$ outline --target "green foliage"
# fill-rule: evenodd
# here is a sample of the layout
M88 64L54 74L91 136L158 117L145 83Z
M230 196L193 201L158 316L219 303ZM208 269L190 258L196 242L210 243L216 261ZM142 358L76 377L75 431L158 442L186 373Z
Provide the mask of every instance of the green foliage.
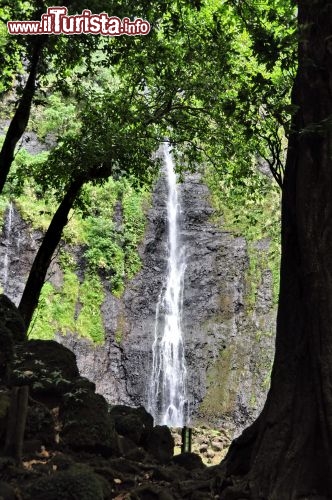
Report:
M31 172L34 168L38 168L46 162L48 157L48 152L43 152L34 155L29 153L25 148L20 147L17 151L3 195L3 199L15 199L15 202L20 211L23 218L31 223L33 227L37 229L46 230L50 222L56 206L56 201L54 195L54 191L50 189L45 197L42 188L36 184L31 177Z
M101 342L104 338L104 329L102 321L100 308L104 298L104 294L100 280L97 276L89 275L86 276L84 282L80 284L76 274L68 267L64 272L62 287L58 289L48 282L44 284L37 309L34 315L28 334L29 338L33 338L46 340L50 340L54 338L55 333L65 334L69 332L78 334L85 337L90 338L95 342ZM80 312L76 313L80 306Z
M114 241L116 234L114 228L114 221L101 217L96 218L90 217L87 221L88 243L89 247L85 254L90 264L93 268L99 268L108 271L112 268L112 261L117 259L117 254L120 249ZM113 266L117 267L115 262Z
M82 208L74 213L64 233L65 241L74 244L86 245L87 271L84 281L81 285L75 272L75 263L67 252L60 254L60 264L63 270L63 283L59 290L48 282L43 287L38 307L33 319L29 334L30 338L52 339L56 333L76 332L80 335L91 338L95 342L101 342L104 337L104 327L102 321L100 308L104 299L103 288L98 273L103 275L110 281L112 292L119 297L123 292L126 280L131 279L140 268L141 264L137 248L144 234L146 221L145 212L151 196L147 187L134 187L134 180L123 179L116 181L109 179L104 185L100 186L90 184L86 186L82 195ZM54 199L46 204L47 198L37 199L33 189L26 186L24 194L17 200L24 216L34 223L28 214L38 214L37 210L43 214L50 204L54 210ZM116 207L120 218L116 221L114 212ZM43 218L39 217L36 223L38 228Z
M61 292L61 296L56 298L55 299L52 305L53 311L53 315L57 323L57 330L62 334L75 331L76 321L75 323L77 301L81 289L78 278L74 272L67 268L64 270L63 281Z
M128 279L130 279L141 269L141 262L137 250L138 245L143 238L146 224L146 209L149 205L150 199L150 193L145 187L135 190L133 186L127 181L125 181L123 187L122 198L123 220L123 235L125 254L125 272Z
M4 9L1 9L0 38L0 71L1 75L0 88L0 95L11 89L14 77L17 75L17 71L22 71L22 62L20 59L20 54L17 42L13 36L9 35L5 21L10 20L10 16L4 12ZM8 116L6 110L3 110L2 114L6 119Z
M206 181L211 193L211 200L215 210L215 222L239 236L245 237L248 245L249 265L247 272L247 307L252 308L256 300L256 294L261 278L261 272L268 268L272 271L273 281L273 299L276 304L278 296L279 286L280 240L280 191L273 181L258 171L253 162L249 165L250 175L245 177L240 175L241 166L231 163L224 165L224 169L209 169L206 174ZM266 239L268 243L267 253L258 249L257 242Z
M133 181L122 179L118 181L109 180L107 186L100 188L90 188L89 193L90 198L96 195L96 192L100 193L100 202L94 216L89 216L86 220L86 239L88 247L85 253L90 268L95 271L103 270L105 276L110 279L112 292L118 297L123 293L125 281L132 278L140 269L141 263L138 253L137 248L144 234L146 221L145 216L145 210L149 202L149 190L145 187L133 187ZM105 196L106 188L109 195L109 201L105 203ZM114 212L117 208L116 220L114 220Z
M115 333L114 338L115 342L119 344L121 344L121 343L123 339L123 335L121 331L119 330L118 329Z
M121 312L118 316L117 321L117 325L116 330L114 335L114 339L116 343L121 344L123 340L125 335L125 331L126 321L125 316L123 311L121 311Z
M104 291L99 277L96 275L88 274L80 288L79 295L79 300L82 306L76 322L77 328L77 332L81 335L90 337L95 342L103 342L105 332L101 314L101 308L104 298Z
M230 161L242 165L240 173L241 177L251 177L249 160L255 154L265 159L279 184L282 184L286 148L292 110L290 104L290 93L296 69L296 19L294 6L291 1L277 0L271 5L266 2L257 2L249 0L248 2L228 2L218 11L229 24L228 30L230 47L225 69L220 75L220 83L211 114L215 129L210 136L211 140L205 139L201 145L215 165L225 164ZM248 166L243 166L244 160Z
M143 236L145 227L145 212L149 202L149 186L138 186L134 178L128 179L124 178L117 180L110 178L102 185L87 184L84 189L77 208L72 213L63 234L64 240L69 245L87 245L86 255L88 262L89 268L95 272L101 271L110 279L113 293L120 295L124 291L124 280L132 278L140 268L140 259L137 251L137 247ZM33 156L24 149L20 149L16 156L7 190L7 195L0 198L0 216L4 214L8 201L8 196L16 194L15 202L23 218L30 223L34 229L46 230L58 205L54 190L48 189L46 193L39 184L32 179L28 181L16 172L27 172L32 168L46 161L48 153L44 152ZM113 219L116 205L121 213L121 219L117 224Z
M6 210L8 206L9 201L7 196L1 195L0 196L0 231L2 231L3 226L4 222L4 218Z
M67 134L72 134L78 132L80 125L77 115L77 104L73 99L65 98L58 92L57 92L50 95L42 106L37 106L32 110L29 127L37 133L37 137L42 141L50 134L56 137L63 137Z
M247 238L251 255L248 275L258 279L262 263L254 242L264 238L271 238L268 262L273 271L276 298L278 283L277 273L278 249L278 193L265 177L257 173L250 158L258 156L265 158L277 178L281 181L290 114L289 95L294 72L294 8L291 1L277 0L270 2L224 2L213 0L202 2L160 2L156 5L144 0L118 5L118 16L131 14L149 19L154 27L148 37L50 37L46 39L30 37L9 37L0 31L0 63L4 76L4 88L8 88L15 67L6 59L6 52L12 47L13 60L29 62L38 43L44 43L39 69L37 98L30 125L42 140L49 134L57 136L57 144L50 153L33 157L22 150L17 153L7 192L8 196L18 196L17 203L23 215L35 228L46 229L61 199L73 181L81 180L84 187L64 233L65 243L86 245L87 281L99 274L108 279L113 293L120 297L126 282L141 268L137 249L145 228L144 208L149 198L147 184L152 183L157 169L152 157L161 140L166 137L176 146L179 169L194 167L204 159L216 166L216 172L208 171L207 180L217 212L229 228ZM94 305L101 301L97 284L95 297L74 277L72 268L65 265L62 291L45 286L40 300L51 331L36 322L41 335L50 336L55 328L62 332L79 326L81 335L91 329L93 338L100 339L102 330L97 313L89 325L87 295ZM38 19L41 13L33 1L16 1L5 5L3 19ZM103 10L108 4L102 0L91 0L89 9ZM69 1L69 11L79 10L85 2ZM73 312L79 294L82 309L78 320ZM253 303L256 289L248 290L249 304Z
M50 201L50 196L46 199L38 196L35 189L30 185L27 184L24 189L20 197L16 199L17 206L24 220L30 222L34 228L44 230L48 228L51 218L53 214L54 206Z
M56 332L56 327L54 323L55 320L53 312L53 304L57 297L56 291L52 284L46 282L43 287L40 296L37 310L35 311L28 333L28 337L31 339L52 340Z

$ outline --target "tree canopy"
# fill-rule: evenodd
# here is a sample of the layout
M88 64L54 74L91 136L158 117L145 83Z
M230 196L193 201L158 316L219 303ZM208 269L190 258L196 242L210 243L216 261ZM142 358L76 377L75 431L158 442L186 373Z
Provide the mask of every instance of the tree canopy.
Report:
M52 211L48 227L27 281L20 308L28 326L36 306L52 256L59 243L71 209L76 206L89 218L89 190L106 182L122 197L126 184L115 187L119 180L141 187L153 181L157 171L154 155L161 141L166 140L173 145L179 173L203 164L207 168L210 187L226 191L219 197L244 193L253 205L271 188L268 169L282 191L282 264L275 360L268 399L260 417L233 445L219 472L221 478L219 492L222 499L241 498L330 498L332 494L330 445L331 425L330 413L331 343L330 339L331 265L331 166L330 141L331 5L319 0L300 0L296 9L293 1L279 0L271 2L206 0L191 2L183 0L158 2L120 2L105 6L102 2L65 2L70 12L78 12L87 6L94 11L113 10L120 16L130 15L148 18L152 28L148 36L107 38L85 35L74 37L56 36L10 37L2 25L0 32L0 63L4 77L1 84L2 95L17 101L1 151L0 174L8 194L23 192L27 185L42 197L53 196ZM45 136L51 132L53 147L42 157L14 162L15 149L31 119L38 130L38 114L52 116ZM4 23L10 18L37 19L50 2L17 1L1 3L0 19ZM53 111L60 103L64 116L69 108L73 120L69 124ZM103 245L97 224L94 233L100 247L87 254L94 260ZM118 253L109 253L116 261Z

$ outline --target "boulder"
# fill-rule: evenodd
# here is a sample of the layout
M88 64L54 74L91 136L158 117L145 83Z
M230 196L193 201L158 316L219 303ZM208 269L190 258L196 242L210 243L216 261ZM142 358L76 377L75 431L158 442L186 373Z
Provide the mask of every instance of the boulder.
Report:
M130 439L116 433L114 444L115 446L114 450L115 450L117 455L128 459L141 462L145 461L147 456L147 452L143 448L138 446Z
M108 455L112 455L115 447L115 433L113 421L109 415L107 403L103 397L86 389L74 387L71 391L65 394L60 405L59 414L59 419L62 424L62 429L60 433L60 444L64 445L76 450L82 450L100 453Z
M172 463L176 465L179 465L189 471L195 470L198 469L204 469L205 467L200 456L194 453L189 452L185 452L175 456L172 459Z
M30 389L30 393L34 399L44 402L50 407L58 406L61 397L64 393L68 392L72 384L79 376L75 355L69 349L54 341L32 340L16 346L16 359L13 366L14 368L11 378L12 385L29 385Z
M52 414L48 408L44 405L36 401L30 400L28 410L25 432L24 436L25 440L32 440L30 439L38 440L45 446L54 445L55 441L55 423Z
M155 426L150 432L148 436L146 441L145 448L158 462L162 463L166 463L170 461L173 456L174 448L174 440L171 433L170 429L166 426Z
M69 470L67 471L62 471L40 478L35 481L27 488L25 492L29 500L71 500L75 499L80 500L103 500L107 497L104 494L104 484L100 477L92 472L84 470L84 471Z
M219 452L223 450L223 443L220 441L215 440L211 442L212 450L216 452Z
M76 358L72 351L55 341L51 340L31 340L26 342L17 349L17 354L19 363L17 368L23 368L26 370L34 370L42 377L45 369L47 369L49 374L53 371L58 371L64 379L72 380L79 376L79 372L76 363Z
M110 415L114 422L115 428L119 434L128 438L136 444L145 446L148 437L153 428L153 417L146 411L144 407L133 408L122 405L116 405L111 407L110 411Z

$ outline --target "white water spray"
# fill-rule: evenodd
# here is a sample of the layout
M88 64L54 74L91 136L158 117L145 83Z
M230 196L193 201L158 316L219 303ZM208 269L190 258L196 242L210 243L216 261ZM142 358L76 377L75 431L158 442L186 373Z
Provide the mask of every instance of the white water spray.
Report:
M168 263L166 280L161 291L156 309L155 334L152 350L153 354L153 361L148 400L148 408L154 419L156 424L168 425L170 427L181 427L186 424L188 412L188 404L186 394L186 370L183 337L181 327L181 319L183 295L183 283L185 267L185 250L179 239L178 222L180 210L176 175L174 171L174 163L167 144L165 142L164 149L165 168L167 176L168 190L167 212L168 224Z

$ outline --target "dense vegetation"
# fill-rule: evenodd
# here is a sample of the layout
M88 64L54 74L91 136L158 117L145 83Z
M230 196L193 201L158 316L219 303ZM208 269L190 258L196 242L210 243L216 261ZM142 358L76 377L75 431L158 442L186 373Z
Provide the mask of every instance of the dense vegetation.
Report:
M30 61L30 67L18 66L23 74L27 68L36 84L27 90L29 80L17 77L19 103L28 91L30 101L28 115L23 120L18 105L2 147L3 172L9 170L4 193L7 198L15 198L23 216L46 232L44 248L36 258L35 267L44 271L37 280L33 269L19 308L29 323L38 301L31 301L32 294L38 298L53 253L59 243L65 220L76 205L75 212L63 234L65 245L83 245L87 276L98 272L101 277L109 279L112 292L120 296L126 280L131 278L140 267L136 249L144 230L144 212L156 170L150 157L165 135L175 146L179 169L193 168L202 161L212 165L206 175L213 202L228 227L245 235L251 243L264 237L272 238L270 266L273 270L276 298L278 287L278 195L273 183L257 171L257 164L265 162L280 185L282 181L285 145L289 126L289 91L294 70L293 43L294 21L291 5L279 1L277 11L265 4L240 6L218 2L207 2L194 5L167 3L156 10L142 3L135 6L136 11L145 12L154 28L148 37L91 40L87 37L13 37L2 31L3 54L10 45L19 62L23 53ZM45 152L31 155L21 145L11 161L6 151L14 120L21 118L45 145ZM4 19L32 19L41 14L31 4L18 2L3 9ZM10 102L15 100L10 81L14 74L12 59L3 58L4 90L9 90L1 116L9 119L12 112ZM53 330L66 331L78 318L51 314ZM252 244L249 282L259 282L259 263ZM64 283L63 293L70 311L77 289L68 278ZM43 291L40 312L59 292L48 283ZM113 211L120 205L121 221L112 221ZM65 277L75 270L75 262L64 268ZM70 202L61 207L61 198L65 192ZM242 205L242 214L233 210ZM254 299L255 284L249 295ZM38 321L33 321L36 336ZM103 338L99 331L93 339ZM100 296L95 305L100 305Z
M208 163L207 179L215 203L227 224L253 241L257 238L272 235L271 258L275 263L278 215L273 200L278 198L273 186L256 168L266 164L283 192L281 281L275 361L270 392L263 413L233 446L220 472L226 480L220 482L221 498L330 498L332 494L331 475L331 299L331 151L331 4L322 1L299 0L296 13L292 1L161 1L156 5L144 1L113 4L119 14L148 18L153 29L147 37L120 37L116 38L47 36L12 37L1 27L0 36L1 89L6 107L12 97L16 102L7 115L10 121L0 153L0 189L7 198L15 198L39 225L36 209L42 202L47 228L30 272L19 308L28 328L31 322L54 253L61 240L69 216L74 208L77 241L86 245L84 280L79 284L66 247L60 256L65 262L63 292L66 298L61 307L49 321L53 328L76 329L82 333L90 329L95 340L101 340L100 317L86 314L88 300L99 311L101 300L100 276L108 276L113 293L119 294L139 265L134 251L144 230L143 201L157 174L153 153L165 136L174 146L180 172ZM49 154L32 159L25 153L14 162L16 148L27 126L36 127L41 114L39 137L45 140L54 131ZM9 19L38 19L50 2L1 1L1 23ZM55 305L51 297L59 292L46 284L41 298L47 315ZM112 188L111 204L105 209L94 206L93 197L102 199L108 182ZM66 1L70 14L86 7L84 1ZM93 10L110 9L109 2L94 1L88 5ZM117 226L119 220L110 213L118 204L122 206L121 231ZM73 311L74 297L80 295L81 311ZM297 72L291 101L289 92ZM132 225L133 213L139 222ZM131 188L133 196L124 199ZM300 27L296 31L295 13Z

